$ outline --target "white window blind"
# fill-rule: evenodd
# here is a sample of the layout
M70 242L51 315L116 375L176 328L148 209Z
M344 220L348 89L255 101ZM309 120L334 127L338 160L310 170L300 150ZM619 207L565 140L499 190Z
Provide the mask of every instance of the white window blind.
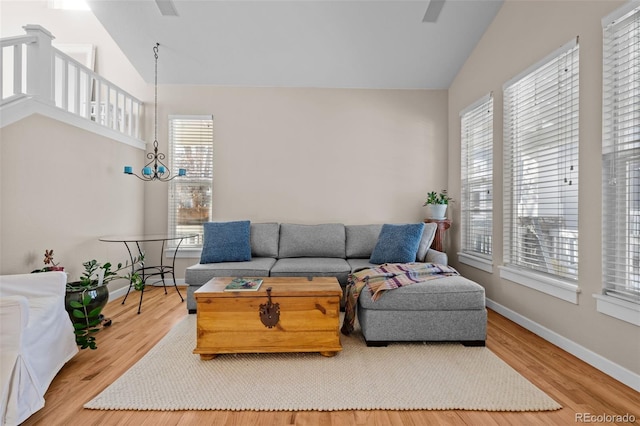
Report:
M541 273L572 282L577 281L578 267L578 127L579 49L577 40L566 45L504 85L504 264L513 268Z
M487 95L461 112L461 176L462 180L461 203L461 234L462 240L461 249L463 253L490 259L492 254L493 176L493 99L492 95Z
M202 247L203 223L210 220L212 208L213 160L213 116L169 116L169 158L171 171L182 167L187 170L186 176L175 179L169 182L168 231L170 235L198 234L198 237L185 240L180 247Z
M612 21L604 22L603 83L603 237L603 285L605 294L640 304L640 8L636 8Z

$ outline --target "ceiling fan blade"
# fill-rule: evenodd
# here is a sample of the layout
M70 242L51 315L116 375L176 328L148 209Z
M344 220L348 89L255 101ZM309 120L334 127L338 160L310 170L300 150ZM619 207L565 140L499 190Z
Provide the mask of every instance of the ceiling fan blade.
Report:
M175 6L172 0L155 0L155 2L161 13L161 15L166 16L178 16L178 14Z
M445 0L430 0L427 9L423 18L422 22L435 23L437 20L445 2Z

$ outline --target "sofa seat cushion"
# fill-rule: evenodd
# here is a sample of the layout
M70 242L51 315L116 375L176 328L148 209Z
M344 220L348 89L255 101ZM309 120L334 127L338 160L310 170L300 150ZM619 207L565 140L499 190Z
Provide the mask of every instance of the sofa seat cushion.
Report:
M372 302L370 290L365 286L358 299L360 307L367 309L378 310L419 311L443 311L476 310L485 309L485 292L483 287L476 283L461 276L451 276L417 283L408 286L386 291L377 301Z
M264 277L269 276L269 272L271 268L275 263L277 259L262 257L253 257L250 261L240 262L227 262L200 264L193 265L187 268L185 274L185 281L190 286L201 286L214 277L227 276L249 276Z
M350 267L346 260L334 258L287 258L285 259L279 259L271 269L271 276L298 276L302 277L313 276L335 276L342 285L346 284L347 277L350 272Z
M307 257L318 258L322 257L335 258L345 258L345 229L343 224L330 224L304 225L284 223L280 225L279 258L292 258Z

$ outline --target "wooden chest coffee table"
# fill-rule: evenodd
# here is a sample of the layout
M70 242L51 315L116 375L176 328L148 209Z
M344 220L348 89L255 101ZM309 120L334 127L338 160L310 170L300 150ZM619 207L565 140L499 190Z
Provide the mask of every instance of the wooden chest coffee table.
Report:
M304 277L264 277L261 287L256 291L224 291L225 286L234 278L228 277L216 277L194 292L197 305L197 343L193 353L200 354L201 359L213 359L217 354L230 353L286 352L319 352L325 356L333 356L342 349L339 334L339 314L342 291L336 278L315 277L311 279ZM261 317L260 310L267 311ZM279 310L279 315L274 314Z

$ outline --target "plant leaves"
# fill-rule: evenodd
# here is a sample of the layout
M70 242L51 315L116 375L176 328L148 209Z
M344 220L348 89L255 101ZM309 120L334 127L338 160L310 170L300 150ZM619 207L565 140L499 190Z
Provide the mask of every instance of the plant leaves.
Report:
M89 312L88 317L90 318L95 317L99 315L102 309L102 307L97 307Z
M83 319L85 318L85 316L84 312L78 309L73 309L72 312L73 317Z

